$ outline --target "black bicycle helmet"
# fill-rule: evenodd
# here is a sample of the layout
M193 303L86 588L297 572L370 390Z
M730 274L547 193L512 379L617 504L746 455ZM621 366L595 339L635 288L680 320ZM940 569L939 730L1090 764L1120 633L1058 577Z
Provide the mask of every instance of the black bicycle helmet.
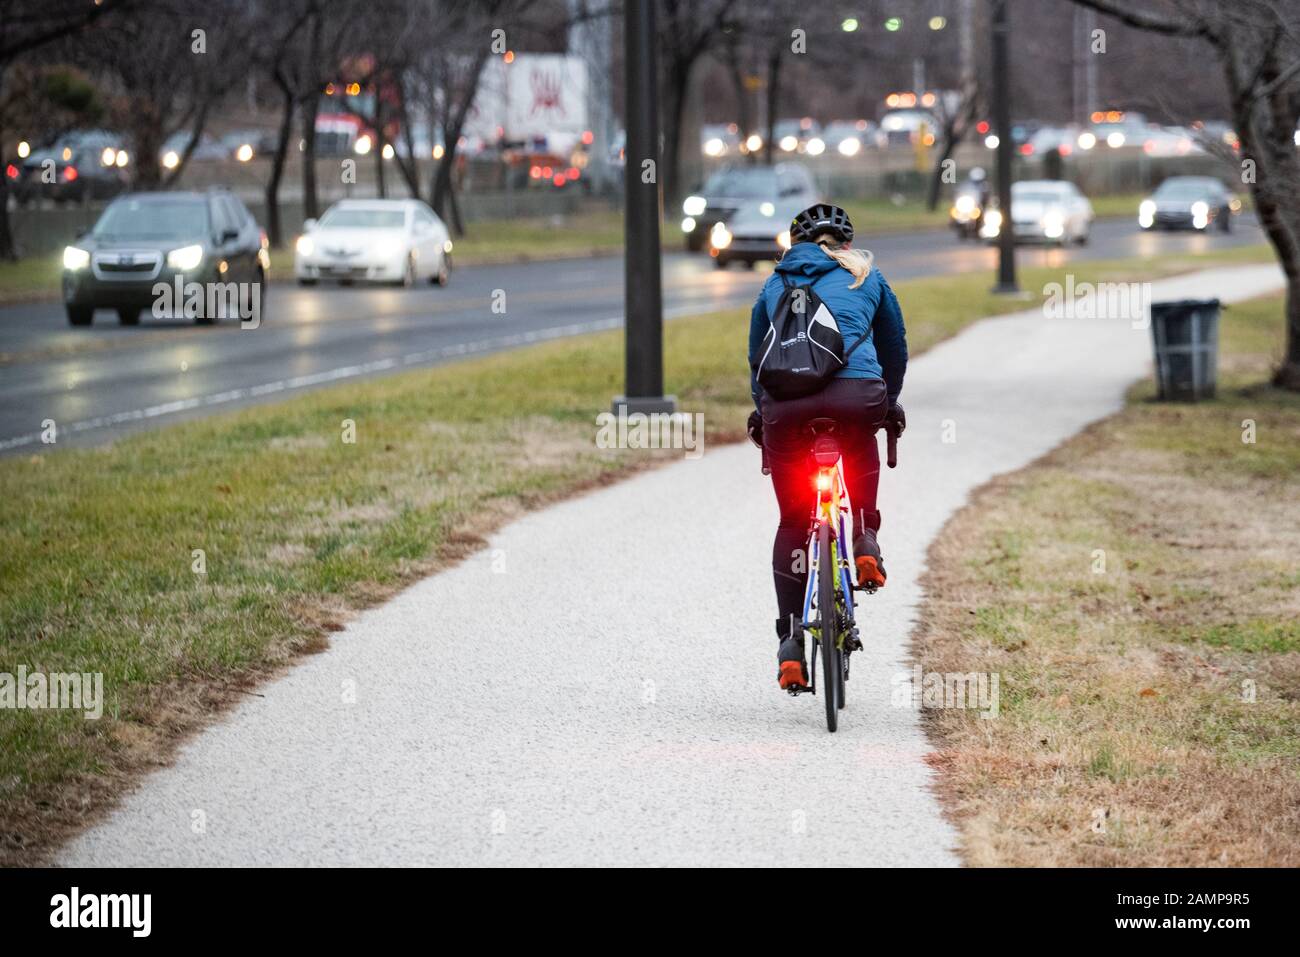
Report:
M853 239L854 230L847 213L843 208L830 204L816 204L797 214L791 222L790 235L792 242L814 242L820 235L828 234L838 243L849 243Z

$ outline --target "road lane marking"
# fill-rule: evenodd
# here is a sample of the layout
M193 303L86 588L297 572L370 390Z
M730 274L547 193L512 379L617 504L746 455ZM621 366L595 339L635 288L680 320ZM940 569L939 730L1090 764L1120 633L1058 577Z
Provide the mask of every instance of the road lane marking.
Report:
M441 347L363 363L350 365L253 386L240 388L82 420L60 427L74 434L149 419L335 382L394 369L400 366L416 366L446 359L502 350L545 341L618 328L624 323L621 315L600 320L578 323ZM40 443L41 431L0 439L0 452ZM669 309L664 314L671 318L698 312L698 307L685 307L686 311Z

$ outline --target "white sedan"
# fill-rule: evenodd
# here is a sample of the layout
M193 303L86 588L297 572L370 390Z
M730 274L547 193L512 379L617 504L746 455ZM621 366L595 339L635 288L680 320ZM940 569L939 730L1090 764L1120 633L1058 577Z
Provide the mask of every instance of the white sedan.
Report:
M1087 243L1094 213L1091 205L1074 184L1067 181L1039 180L1012 183L1011 218L1016 242L1041 242L1063 245L1072 241L1081 245ZM1005 224L1001 209L986 209L980 232L980 237L989 242L995 242Z
M452 244L446 226L427 204L416 200L376 200L343 200L330 207L319 221L309 219L304 224L304 233L296 241L295 276L300 285L313 285L320 280L385 282L409 286L422 279L445 286L450 278Z

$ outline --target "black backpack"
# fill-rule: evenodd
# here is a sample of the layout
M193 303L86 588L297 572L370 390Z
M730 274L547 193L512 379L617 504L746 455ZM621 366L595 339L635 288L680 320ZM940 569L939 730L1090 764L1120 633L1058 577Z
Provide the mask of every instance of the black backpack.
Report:
M784 274L779 274L784 286L781 296L769 321L769 329L760 346L758 356L750 358L758 382L767 393L777 400L795 399L816 393L825 387L852 354L870 334L870 328L846 351L837 319L811 287L793 285Z

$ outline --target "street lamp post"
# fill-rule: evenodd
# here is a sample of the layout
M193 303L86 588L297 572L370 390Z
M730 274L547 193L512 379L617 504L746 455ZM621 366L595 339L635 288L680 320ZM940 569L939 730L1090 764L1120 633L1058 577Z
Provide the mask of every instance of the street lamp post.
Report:
M1011 184L1012 180L1013 142L1011 133L1008 35L1009 31L1006 0L992 0L992 55L994 112L998 139L997 154L998 198L1002 220L999 235L999 262L998 279L993 292L1005 294L1014 294L1019 292L1016 276L1014 224L1012 216Z
M614 414L675 412L675 398L663 396L662 313L660 228L661 186L660 180L655 11L655 0L627 0L625 6L625 71L627 135L625 165L625 395L613 399Z

